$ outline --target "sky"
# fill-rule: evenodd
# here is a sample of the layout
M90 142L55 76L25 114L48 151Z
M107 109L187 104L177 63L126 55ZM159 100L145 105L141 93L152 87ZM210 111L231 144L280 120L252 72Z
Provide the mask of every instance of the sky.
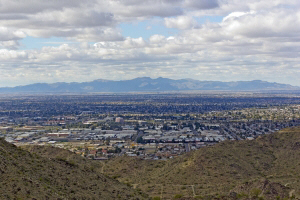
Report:
M45 83L64 82L84 82L98 79L121 80L126 80L138 77L149 77L153 78L162 77L176 79L190 78L197 80L230 81L239 81L260 80L283 83L300 86L300 0L294 0L134 0L32 0L0 0L0 87L23 85L41 82Z

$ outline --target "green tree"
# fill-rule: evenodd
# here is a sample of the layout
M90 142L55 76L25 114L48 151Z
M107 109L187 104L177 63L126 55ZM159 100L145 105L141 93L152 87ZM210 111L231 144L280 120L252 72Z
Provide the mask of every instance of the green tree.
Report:
M110 144L110 137L106 138L105 144L108 145Z
M138 137L137 139L137 143L144 143L145 142L142 137Z

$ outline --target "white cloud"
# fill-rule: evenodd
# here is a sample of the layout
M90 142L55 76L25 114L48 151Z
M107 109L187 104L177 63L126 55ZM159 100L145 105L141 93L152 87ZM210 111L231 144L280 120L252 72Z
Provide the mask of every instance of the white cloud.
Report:
M288 37L291 39L291 37L299 37L300 29L300 11L291 10L287 9L275 9L267 12L266 11L258 12L253 12L245 13L241 15L233 17L232 16L226 17L222 24L225 30L234 34L241 35L251 38L268 37L273 37L277 38Z
M193 17L187 16L179 16L175 18L165 18L165 26L168 28L185 29L189 29L194 27L198 25L197 24L196 20L193 19Z
M18 41L14 40L10 40L6 41L0 41L0 48L7 49L14 49L14 50L18 49L20 45Z
M27 60L28 56L28 54L24 51L19 51L3 49L0 49L0 60L4 62L6 61L10 62L14 62L15 60L15 62Z
M53 37L51 36L71 38L76 40L89 42L97 40L121 40L120 33L116 28L119 23L127 21L133 21L147 19L154 17L169 17L183 15L186 11L185 6L197 9L207 9L216 4L216 0L208 2L200 1L197 3L187 0L112 0L108 1L98 0L85 1L75 0L51 1L33 0L24 1L13 0L0 0L0 23L5 27L24 31L27 35L35 37ZM194 23L191 19L187 20L184 16L180 16L177 23L179 28L191 26L192 24L186 25L182 24L180 20L184 22ZM108 34L113 36L109 36L104 32L109 32Z
M12 29L5 27L0 27L0 41L5 41L18 40L23 38L26 37L25 33L21 31Z
M229 20L233 18L237 18L242 16L248 14L247 12L233 12L231 13L225 17L223 18L223 22L227 20ZM253 11L252 14L255 14Z
M149 40L151 43L155 44L159 44L165 41L165 36L161 35L154 35L150 37Z
M136 38L129 38L128 36L124 42L124 48L140 48L145 47L146 44L143 38L142 37Z

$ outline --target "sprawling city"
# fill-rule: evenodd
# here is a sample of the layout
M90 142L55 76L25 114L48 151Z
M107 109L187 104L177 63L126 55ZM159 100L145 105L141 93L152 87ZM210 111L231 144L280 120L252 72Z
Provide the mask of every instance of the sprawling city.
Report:
M5 140L18 146L27 145L47 145L67 149L87 158L97 160L106 160L118 156L134 156L144 159L171 159L184 153L204 147L213 145L226 140L252 140L263 135L270 134L285 128L300 125L300 95L278 94L246 93L179 94L126 94L51 96L24 96L2 97L0 101L1 111L0 125L1 135Z

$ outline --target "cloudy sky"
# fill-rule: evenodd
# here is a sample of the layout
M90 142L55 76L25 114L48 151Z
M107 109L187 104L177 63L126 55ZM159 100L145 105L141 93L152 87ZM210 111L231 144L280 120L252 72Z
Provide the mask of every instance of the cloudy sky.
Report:
M236 81L241 80L261 80L291 84L300 86L300 0L140 0L25 0L0 0L0 87L21 85L39 82L81 82L99 79L122 80L145 76L154 78L163 77L176 79L187 78L202 80Z

